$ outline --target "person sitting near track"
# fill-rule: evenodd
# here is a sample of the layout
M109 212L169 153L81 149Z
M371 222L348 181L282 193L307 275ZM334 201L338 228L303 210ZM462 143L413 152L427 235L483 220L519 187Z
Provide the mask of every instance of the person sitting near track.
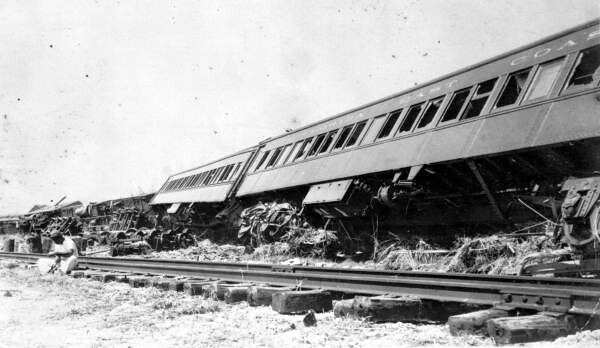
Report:
M51 271L58 271L64 274L68 274L71 270L75 268L77 264L78 252L76 244L71 238L63 236L62 232L54 230L51 234L51 238L54 243L50 253L48 255L56 257Z

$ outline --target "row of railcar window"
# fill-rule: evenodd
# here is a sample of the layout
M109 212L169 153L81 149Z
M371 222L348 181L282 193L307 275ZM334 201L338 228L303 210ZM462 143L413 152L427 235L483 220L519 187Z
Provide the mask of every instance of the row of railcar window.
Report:
M160 190L163 192L173 191L177 190L210 185L227 182L233 180L240 169L242 165L242 161L237 163L231 164L210 170L205 171L197 174L184 177L170 181Z
M490 112L501 111L549 97L566 66L567 56L552 60L510 73L505 79L494 105L486 109L501 77L496 77L463 89L381 115L374 118L365 135L359 143L366 144L407 134L432 127L438 113L442 113L437 124L443 125L480 116L486 111ZM271 168L356 146L365 130L368 119L359 122L279 147L273 150L268 150L261 154L253 171ZM573 68L567 78L567 82L562 90L563 94L579 91L598 86L600 79L600 44L579 52ZM451 98L443 109L444 101L447 97Z

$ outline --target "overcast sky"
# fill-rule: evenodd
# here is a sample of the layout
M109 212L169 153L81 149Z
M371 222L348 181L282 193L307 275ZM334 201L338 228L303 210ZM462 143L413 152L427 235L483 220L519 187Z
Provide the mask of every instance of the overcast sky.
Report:
M65 195L68 200L96 201L156 191L170 173L184 170L252 145L265 138L385 96L600 16L598 0L557 1L306 1L98 1L76 0L44 1L1 0L0 11L0 213L22 213L36 203L46 204Z

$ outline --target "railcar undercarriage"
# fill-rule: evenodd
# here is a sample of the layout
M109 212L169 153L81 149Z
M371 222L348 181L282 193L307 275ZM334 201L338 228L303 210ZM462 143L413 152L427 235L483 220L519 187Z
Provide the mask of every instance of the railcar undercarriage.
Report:
M445 231L452 230L466 233L476 230L481 234L480 226L494 226L498 229L515 230L516 225L534 221L547 221L555 226L554 238L569 245L574 253L573 257L590 269L588 260L598 260L600 215L600 139L593 139L550 147L486 157L408 168L395 172L379 173L280 192L272 192L253 200L289 202L304 206L303 213L312 224L337 229L340 235L347 235L355 242L347 245L350 249L369 250L373 242L370 235L384 229L411 237L432 238L438 241L452 237ZM592 268L594 272L600 271L596 261Z

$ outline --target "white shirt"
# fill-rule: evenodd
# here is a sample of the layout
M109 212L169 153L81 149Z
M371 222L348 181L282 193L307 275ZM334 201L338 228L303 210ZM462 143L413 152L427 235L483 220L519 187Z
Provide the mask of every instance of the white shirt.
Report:
M78 254L77 247L75 243L72 239L67 237L63 237L63 242L60 244L54 243L54 252L59 253L73 253L73 256L78 256Z

